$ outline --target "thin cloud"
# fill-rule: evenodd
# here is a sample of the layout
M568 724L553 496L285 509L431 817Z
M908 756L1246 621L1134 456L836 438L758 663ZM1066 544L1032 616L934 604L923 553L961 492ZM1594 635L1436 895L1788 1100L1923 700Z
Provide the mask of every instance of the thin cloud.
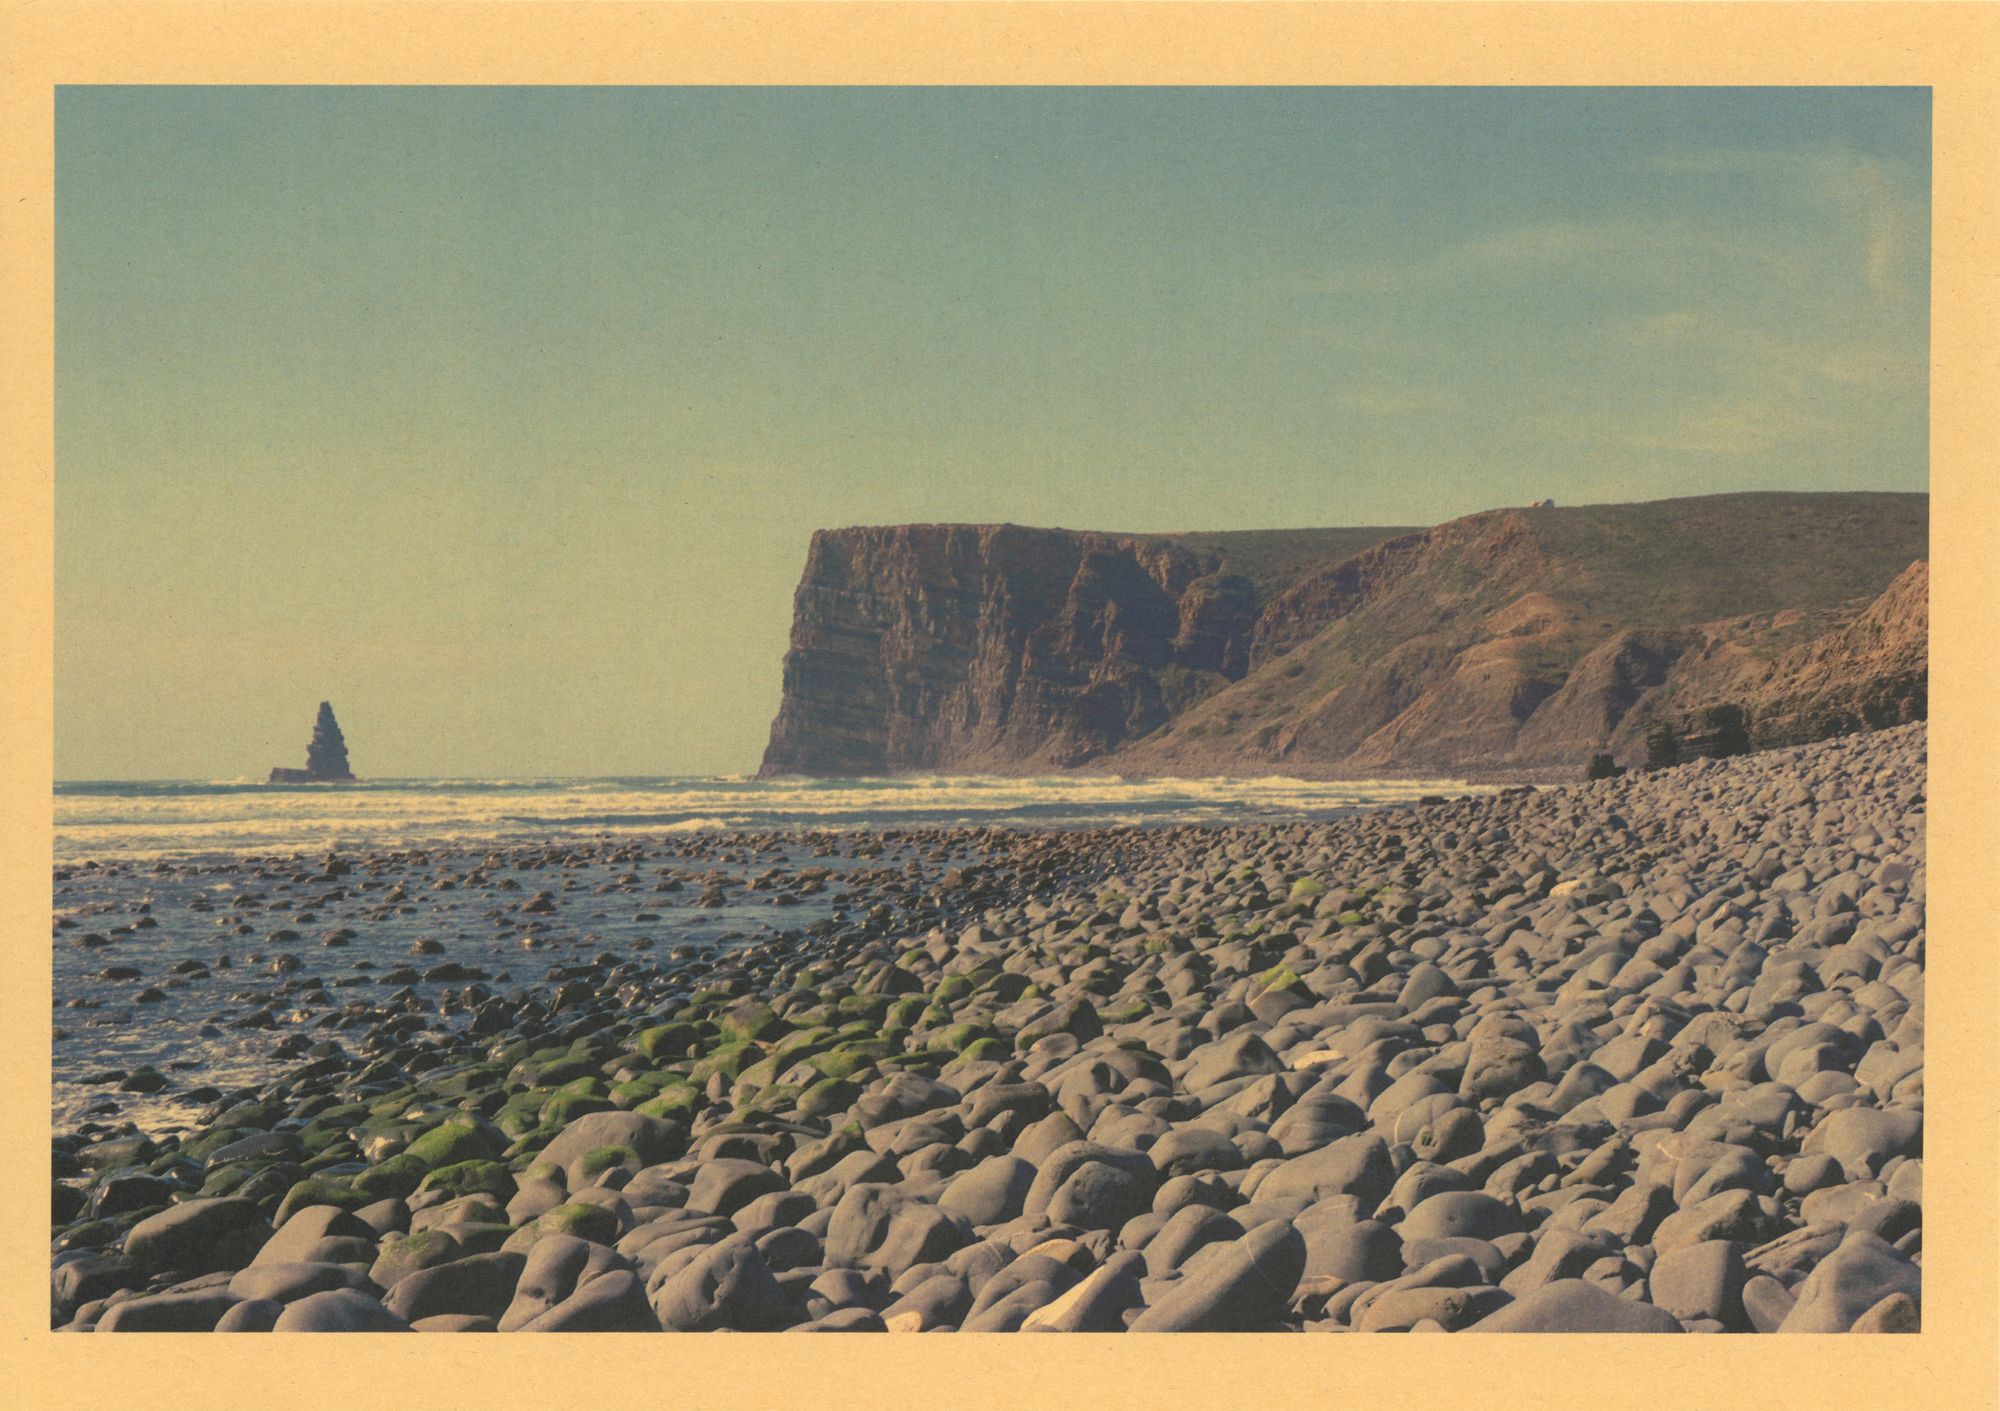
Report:
M1817 410L1809 401L1785 395L1751 395L1722 397L1688 409L1660 427L1635 431L1618 438L1626 447L1638 450L1743 459L1763 458L1790 444L1813 441L1842 430L1842 422Z
M1793 393L1809 394L1823 386L1891 391L1917 387L1925 370L1905 346L1878 339L1844 340L1782 337L1702 310L1683 307L1631 323L1619 331L1624 341L1635 347L1664 349L1705 358L1739 377L1769 377Z
M1630 219L1556 219L1509 226L1400 261L1360 263L1309 277L1301 285L1304 292L1333 294L1410 292L1520 272L1570 268L1598 261L1643 259L1642 264L1664 270L1690 260L1751 262L1768 267L1792 262L1785 252L1758 246L1685 223Z
M1856 226L1861 272L1872 295L1880 300L1902 292L1901 274L1911 243L1913 202L1899 185L1891 167L1875 157L1844 149L1801 151L1739 149L1663 155L1653 161L1658 170L1696 175L1749 176L1791 183L1805 193L1843 210Z
M1738 462L1766 467L1821 458L1834 448L1866 442L1874 419L1909 400L1922 386L1924 367L1908 348L1888 341L1782 336L1697 308L1681 307L1607 329L1606 357L1622 345L1625 362L1635 352L1672 384L1706 384L1707 394L1690 394L1667 405L1600 404L1547 411L1528 417L1538 433L1594 454L1637 453Z

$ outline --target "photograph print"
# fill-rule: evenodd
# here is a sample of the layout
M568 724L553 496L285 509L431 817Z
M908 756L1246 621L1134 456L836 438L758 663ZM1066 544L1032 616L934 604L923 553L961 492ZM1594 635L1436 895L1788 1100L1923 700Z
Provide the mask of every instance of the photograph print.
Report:
M66 87L55 91L55 727L50 1328L81 1332L1914 1332L1923 1310L1931 99L1919 88Z

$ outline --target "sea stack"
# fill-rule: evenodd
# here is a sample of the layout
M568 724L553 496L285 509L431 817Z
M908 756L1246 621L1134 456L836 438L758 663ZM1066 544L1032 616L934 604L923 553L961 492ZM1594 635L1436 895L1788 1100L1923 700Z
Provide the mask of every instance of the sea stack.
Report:
M273 768L267 782L274 784L329 782L352 782L354 777L350 769L345 741L329 702L321 701L312 736L307 749L307 766L303 769Z

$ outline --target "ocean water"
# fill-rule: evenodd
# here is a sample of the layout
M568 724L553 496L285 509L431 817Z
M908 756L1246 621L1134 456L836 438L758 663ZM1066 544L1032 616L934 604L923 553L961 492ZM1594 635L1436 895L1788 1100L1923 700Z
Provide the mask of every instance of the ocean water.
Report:
M59 862L500 845L577 838L737 829L821 829L1000 825L1064 827L1156 823L1217 823L1325 818L1372 806L1474 789L1449 780L1311 782L1286 778L1129 780L1112 777L907 776L892 778L801 780L692 777L497 780L391 779L336 786L272 786L250 781L63 782L55 785L55 852Z

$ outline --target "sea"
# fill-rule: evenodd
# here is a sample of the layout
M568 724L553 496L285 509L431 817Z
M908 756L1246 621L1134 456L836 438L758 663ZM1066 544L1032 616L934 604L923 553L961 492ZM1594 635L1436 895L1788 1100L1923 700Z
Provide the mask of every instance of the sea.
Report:
M374 1004L407 986L440 1030L467 1022L467 978L495 992L560 982L563 964L601 953L637 956L713 951L783 939L817 923L843 925L865 907L859 869L916 867L928 873L979 860L964 836L949 857L909 830L959 827L1064 828L1316 821L1473 787L1450 780L1322 782L1280 778L1172 780L923 776L829 780L723 778L409 779L279 787L251 781L67 782L55 785L52 982L54 1014L52 1117L57 1131L182 1130L222 1093L264 1082L284 1066L286 1041L351 1040L341 1005ZM824 891L778 897L762 880L811 866L828 871ZM519 903L540 888L553 889L553 915L524 915ZM828 835L866 833L905 841L835 845ZM148 1072L168 1080L149 1092L128 1089Z
M1285 778L1130 779L1090 776L1027 777L943 776L843 779L760 779L724 776L537 779L385 779L352 784L277 786L251 781L58 782L54 787L56 861L163 859L443 847L458 848L727 829L861 829L998 825L1052 827L1310 820L1437 794L1473 792L1478 787L1451 780L1313 781Z

